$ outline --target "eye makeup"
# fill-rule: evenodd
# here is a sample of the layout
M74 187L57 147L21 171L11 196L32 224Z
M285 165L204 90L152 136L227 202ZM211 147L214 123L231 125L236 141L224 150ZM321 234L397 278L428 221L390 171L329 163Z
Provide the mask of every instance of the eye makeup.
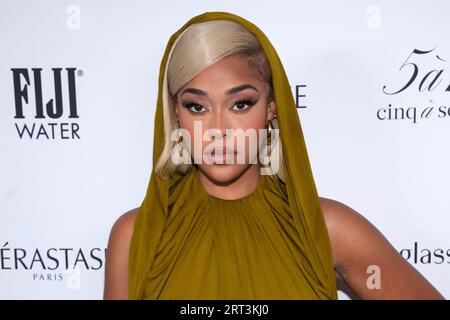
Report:
M244 105L247 106L243 109L232 109L234 111L239 113L246 112L258 102L258 99L252 99L242 98L244 99L239 99L233 102L233 108L238 104L240 105ZM190 112L195 113L204 113L207 112L201 109L206 109L201 105L192 100L183 100L181 103L182 106L190 111Z

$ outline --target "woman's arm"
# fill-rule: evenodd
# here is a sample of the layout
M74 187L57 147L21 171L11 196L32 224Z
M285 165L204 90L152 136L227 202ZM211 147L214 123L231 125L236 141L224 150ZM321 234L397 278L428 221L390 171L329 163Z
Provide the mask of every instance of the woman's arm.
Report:
M117 219L111 229L106 256L105 267L104 290L104 299L120 299L124 300L128 299L128 260L130 243L133 232L134 224L138 208L135 208L125 213Z
M341 280L361 299L445 299L410 263L402 257L375 226L353 209L335 200L324 198L320 198L321 203L330 238L335 268Z

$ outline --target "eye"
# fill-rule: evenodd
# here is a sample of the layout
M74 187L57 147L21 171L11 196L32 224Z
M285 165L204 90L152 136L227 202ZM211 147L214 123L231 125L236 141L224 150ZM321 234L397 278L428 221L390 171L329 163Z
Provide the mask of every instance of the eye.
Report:
M239 107L236 109L235 110L233 106L233 110L240 111L244 111L250 108L254 105L255 105L257 101L256 100L246 99L242 99L237 101L236 101L234 106L235 106Z
M186 108L192 112L195 113L201 113L205 111L202 111L202 108L206 110L204 107L196 103L191 101L186 101L188 102L182 102L182 106Z

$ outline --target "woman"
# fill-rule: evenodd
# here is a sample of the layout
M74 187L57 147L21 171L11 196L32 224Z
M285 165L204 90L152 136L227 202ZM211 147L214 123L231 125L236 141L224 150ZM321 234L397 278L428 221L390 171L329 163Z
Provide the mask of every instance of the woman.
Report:
M438 291L406 261L396 251L376 228L351 208L337 201L318 196L311 170L298 114L286 75L274 48L261 30L250 22L234 14L223 12L208 12L192 18L170 38L161 63L154 135L153 168L145 199L141 206L122 215L113 226L109 239L105 273L104 299L337 299L337 285L343 285L352 297L367 299L443 299ZM249 133L267 129L267 136L259 135L238 136L239 129ZM256 140L256 152L251 151Z

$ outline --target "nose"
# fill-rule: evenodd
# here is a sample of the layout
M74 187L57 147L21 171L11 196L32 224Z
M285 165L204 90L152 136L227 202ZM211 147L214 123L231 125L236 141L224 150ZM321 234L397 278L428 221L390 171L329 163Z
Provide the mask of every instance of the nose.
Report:
M214 130L214 135L220 135L221 138L224 138L226 134L226 129L228 128L229 122L221 110L217 111L212 112L212 115L210 119L208 128Z

